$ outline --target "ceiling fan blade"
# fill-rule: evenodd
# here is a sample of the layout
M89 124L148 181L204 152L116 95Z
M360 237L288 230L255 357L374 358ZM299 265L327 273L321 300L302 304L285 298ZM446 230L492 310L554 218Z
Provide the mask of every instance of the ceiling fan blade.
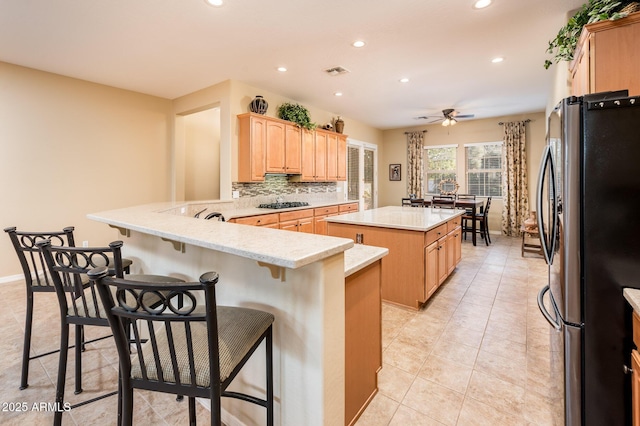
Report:
M460 118L472 118L476 115L472 114L462 114L458 115L454 115L453 117L457 119Z

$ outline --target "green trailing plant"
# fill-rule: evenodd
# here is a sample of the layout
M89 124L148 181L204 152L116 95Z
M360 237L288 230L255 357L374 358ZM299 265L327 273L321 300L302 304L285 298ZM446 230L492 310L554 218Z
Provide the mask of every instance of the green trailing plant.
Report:
M626 6L633 1L627 0L589 0L589 2L584 4L580 9L568 22L564 27L562 27L555 38L549 42L547 52L554 55L554 62L565 61L571 61L573 57L582 29L585 25L596 22L606 20L616 20L627 16L629 14L620 11ZM545 69L548 69L553 62L547 59L544 64Z
M277 112L279 118L285 120L293 122L304 128L311 130L316 128L316 123L311 122L309 112L305 107L298 104L287 103L283 103L278 107Z

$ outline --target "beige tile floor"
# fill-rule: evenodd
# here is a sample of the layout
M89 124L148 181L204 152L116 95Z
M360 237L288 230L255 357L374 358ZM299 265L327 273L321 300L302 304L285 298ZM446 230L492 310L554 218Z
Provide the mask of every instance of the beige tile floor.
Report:
M496 237L492 246L463 244L463 261L425 307L419 311L412 311L387 304L383 304L383 367L379 376L379 392L360 419L357 425L552 425L550 410L548 327L538 310L535 297L545 281L545 264L539 257L520 257L520 239ZM0 315L0 425L47 425L52 423L53 413L32 410L33 403L52 402L57 374L57 354L32 361L28 390L18 391L25 308L23 282L0 285L4 306ZM117 388L117 356L110 341L106 340L91 345L83 356L84 393L73 395L73 354L71 350L67 375L66 399L73 404ZM136 393L134 423L142 425L187 424L187 402L176 402L173 396L141 391ZM59 346L59 325L57 303L53 294L37 294L33 352L41 353ZM114 425L117 406L116 398L112 396L101 401L77 408L63 415L63 425ZM208 412L198 405L198 424L209 424ZM107 334L106 329L87 327L88 338ZM15 412L15 403L27 403L28 412Z
M383 367L379 375L379 391L358 421L357 426L399 425L553 425L550 397L554 396L549 380L550 369L549 326L538 310L536 296L546 281L546 265L540 257L528 254L521 258L521 239L492 236L493 244L487 247L480 242L476 248L468 242L463 242L463 261L422 310L415 311L383 303Z

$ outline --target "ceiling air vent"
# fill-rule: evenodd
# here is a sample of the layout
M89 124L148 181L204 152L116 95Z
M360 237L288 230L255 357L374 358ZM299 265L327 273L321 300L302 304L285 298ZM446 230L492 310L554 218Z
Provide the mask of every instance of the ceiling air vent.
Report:
M335 66L337 67L332 67L324 70L326 73L332 76L335 76L343 74L349 73L350 71L340 66Z

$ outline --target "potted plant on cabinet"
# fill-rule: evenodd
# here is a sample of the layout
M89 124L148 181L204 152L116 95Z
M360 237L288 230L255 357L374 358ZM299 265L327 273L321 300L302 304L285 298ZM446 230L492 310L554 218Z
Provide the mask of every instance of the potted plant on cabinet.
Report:
M316 123L311 122L308 110L305 107L298 104L286 103L282 103L278 108L277 113L279 118L285 120L293 122L309 130L313 130L316 126Z
M615 20L626 17L630 13L637 11L639 7L639 3L628 0L588 0L578 11L558 33L554 39L549 42L547 52L554 55L553 62L566 61L571 61L573 57L582 29L585 25L604 20ZM552 60L546 60L543 66L547 69L553 64Z

